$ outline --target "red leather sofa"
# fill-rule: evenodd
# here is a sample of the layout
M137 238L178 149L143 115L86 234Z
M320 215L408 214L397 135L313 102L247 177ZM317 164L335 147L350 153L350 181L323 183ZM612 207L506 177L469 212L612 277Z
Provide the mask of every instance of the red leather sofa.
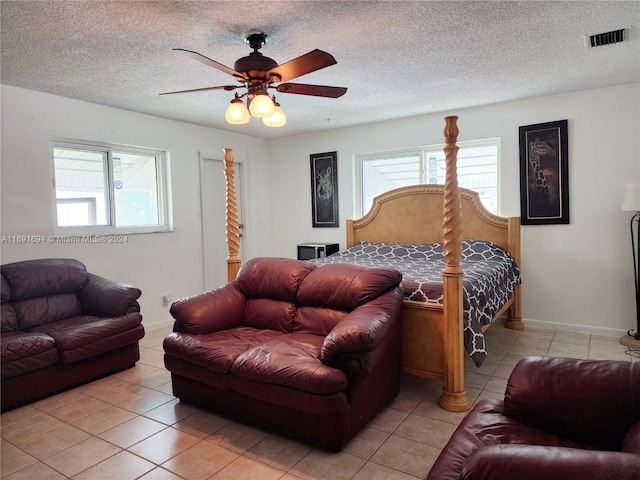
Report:
M399 315L403 295L400 287L401 273L389 268L364 268L353 265L330 264L317 267L309 262L280 258L259 258L248 261L240 270L235 280L220 288L175 302L170 311L175 319L174 332L164 339L165 363L172 376L173 393L183 401L223 415L333 450L338 450L398 394L400 379L401 325Z
M145 335L138 300L142 292L138 288L108 280L88 272L81 262L71 259L38 259L7 264L1 267L1 405L4 410L129 367L139 360L138 340Z
M514 480L544 479L581 480L640 480L640 362L589 360L543 357L528 357L519 362L510 376L504 400L481 400L462 421L432 467L427 480Z

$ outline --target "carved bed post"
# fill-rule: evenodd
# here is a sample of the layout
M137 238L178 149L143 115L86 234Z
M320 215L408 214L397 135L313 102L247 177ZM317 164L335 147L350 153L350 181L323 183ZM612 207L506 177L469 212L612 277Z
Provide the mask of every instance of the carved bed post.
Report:
M445 145L444 149L446 165L446 173L444 195L443 247L445 258L445 267L443 271L445 329L444 334L444 360L445 364L444 389L439 401L441 407L447 410L460 412L468 410L470 405L466 393L464 382L463 311L462 289L463 271L460 265L462 249L462 216L460 195L457 179L457 156L458 148L456 144L459 131L456 123L458 116L450 116L445 118L445 127L444 131Z
M239 248L240 236L237 206L235 190L234 173L234 160L231 148L225 148L224 153L226 192L226 238L229 255L227 259L228 282L234 280L241 266L241 258L239 255Z

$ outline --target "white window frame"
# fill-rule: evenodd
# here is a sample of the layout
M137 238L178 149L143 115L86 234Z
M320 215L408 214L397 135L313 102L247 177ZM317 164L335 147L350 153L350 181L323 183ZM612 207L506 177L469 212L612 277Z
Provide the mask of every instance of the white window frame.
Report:
M173 231L173 224L171 204L170 167L170 156L168 151L158 149L80 140L56 138L51 141L50 147L52 182L54 232L58 235L101 235L151 233L163 233ZM84 226L58 226L57 203L54 150L56 148L79 149L106 153L108 170L107 175L108 192L107 199L109 210L110 224L106 225ZM114 151L118 153L125 153L150 156L154 156L156 160L156 178L158 218L158 224L147 226L125 226L121 227L114 225L115 219L113 156Z
M365 160L372 160L384 158L404 156L419 156L420 161L419 184L425 184L429 181L425 177L426 172L424 167L428 158L429 153L435 151L442 152L445 146L444 142L440 144L419 147L378 152L355 154L353 158L353 191L354 217L359 218L366 214L363 210L363 164ZM499 137L456 142L459 148L469 148L487 146L496 146L497 167L497 189L496 193L497 209L496 214L500 216L501 194L501 138Z

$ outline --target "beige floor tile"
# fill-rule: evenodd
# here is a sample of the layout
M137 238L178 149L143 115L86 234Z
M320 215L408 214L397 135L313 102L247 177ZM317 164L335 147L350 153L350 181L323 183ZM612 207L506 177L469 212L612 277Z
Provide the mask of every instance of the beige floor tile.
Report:
M179 421L173 425L176 428L201 438L207 438L217 431L223 428L231 423L231 420L218 415L200 410L198 415L193 415Z
M85 396L84 397L69 403L65 405L50 411L49 414L65 422L71 422L90 415L96 412L110 407L110 404L93 397Z
M91 437L90 434L71 425L65 425L57 429L51 431L20 444L20 448L32 456L41 460L60 452L68 448L84 441Z
M86 397L85 394L74 389L75 390L69 390L43 399L31 404L35 408L48 413L54 410Z
M135 400L142 393L151 391L151 389L132 383L126 382L115 387L97 392L94 397L113 405L118 405L123 403L123 402Z
M146 474L139 478L139 480L183 480L183 478L171 472L160 467L157 467Z
M419 478L424 478L439 454L440 449L413 440L393 435L378 449L371 459L372 462Z
M484 390L490 391L504 395L507 386L508 380L502 378L492 377L487 383Z
M345 445L344 445L342 450L346 453L365 459L369 459L386 440L389 436L388 433L372 428L365 427L353 438Z
M368 426L381 430L387 433L392 433L404 420L408 416L408 412L399 411L389 407L387 407L373 419L369 422Z
M400 436L406 438L441 449L449 439L456 427L455 425L430 418L416 415L411 415L395 430L394 435Z
M557 331L553 339L554 342L569 343L569 344L590 346L591 335L568 332Z
M29 418L24 419L18 423L13 424L7 427L3 427L1 431L1 436L16 446L31 439L61 427L65 425L65 423L45 413L39 413Z
M292 467L311 451L312 447L297 441L276 435L270 435L246 452L246 456L284 471L288 470Z
M155 465L141 458L126 451L121 451L115 455L101 462L73 477L74 480L95 480L99 479L118 480L134 480L138 478L142 475L154 469Z
M11 447L3 450L0 460L0 470L3 477L19 471L33 464L37 463L37 459L29 455L16 447Z
M369 462L362 467L351 480L414 480L421 477L416 477L384 466Z
M76 387L74 390L91 396L95 396L98 392L115 388L125 384L126 382L112 375L110 376L99 379L87 384Z
M128 398L122 402L118 403L117 406L141 414L146 412L173 400L174 397L165 393L155 390L148 390L135 396Z
M33 416L41 414L41 412L30 405L28 405L0 414L0 423L1 429L5 429L5 428L25 420L32 418Z
M120 452L121 449L96 437L93 437L73 446L42 461L55 470L68 477L71 477Z
M239 423L233 422L223 428L215 432L210 436L205 439L214 443L239 453L244 453L270 435L267 431Z
M163 463L198 443L204 440L187 433L173 428L167 428L128 448L129 451L158 465Z
M457 426L467 413L465 412L453 412L442 409L438 403L438 398L434 396L429 396L414 409L413 414L438 420Z
M140 363L136 363L134 367L124 370L113 375L120 379L129 382L136 382L145 376L159 369L158 368L148 365Z
M493 377L508 379L510 376L513 370L514 366L501 364L496 369L493 375Z
M97 436L122 448L127 448L151 436L168 427L163 424L144 417L138 416L100 434Z
M393 409L409 413L414 410L417 405L425 398L426 394L422 392L419 393L414 391L401 389L396 397L389 406Z
M333 453L322 450L313 450L292 468L289 473L307 480L323 480L327 479L336 480L345 480L350 479L361 467L366 462L362 459L344 452L337 453Z
M259 462L250 458L242 456L235 460L211 477L210 480L276 480L280 478L285 472Z
M3 480L64 480L68 478L44 464L39 462L31 465L8 476L2 476ZM5 473L3 469L3 474Z
M550 344L550 351L559 352L564 352L568 354L581 356L586 358L588 354L589 350L589 346L574 343L562 342L555 340Z
M188 480L202 480L207 479L222 469L240 456L239 454L215 444L211 442L201 441L201 442L181 453L163 464L162 467Z
M159 386L163 385L171 381L171 375L169 371L162 369L160 369L155 371L141 377L136 383L145 387L154 389Z
M177 399L174 399L155 408L144 413L145 417L164 423L168 425L172 425L179 421L199 412L197 408L181 402Z
M77 427L94 435L100 434L101 433L136 417L136 414L127 410L114 406L110 406L110 407L75 421L71 423Z

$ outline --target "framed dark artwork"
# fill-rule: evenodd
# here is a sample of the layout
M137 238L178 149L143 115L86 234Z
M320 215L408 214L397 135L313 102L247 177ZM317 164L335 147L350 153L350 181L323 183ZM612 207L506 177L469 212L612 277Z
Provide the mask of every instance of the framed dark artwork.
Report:
M567 120L556 121L519 127L520 161L521 221L523 225L558 224L569 224L568 158Z
M337 158L337 152L326 152L328 153L310 154L311 180L312 208L312 227L339 227L338 210Z

